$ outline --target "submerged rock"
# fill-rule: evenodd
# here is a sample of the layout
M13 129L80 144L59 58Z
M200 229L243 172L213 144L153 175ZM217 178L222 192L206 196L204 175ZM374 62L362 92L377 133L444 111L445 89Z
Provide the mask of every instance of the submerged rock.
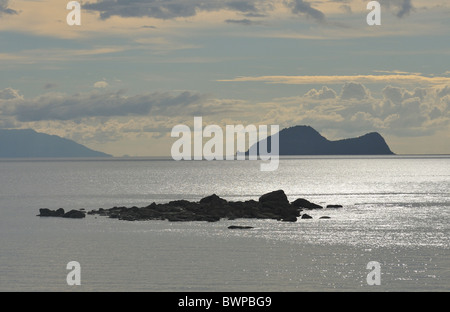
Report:
M232 225L227 228L229 229L251 229L254 227L250 226L242 226Z
M314 217L311 217L311 216L307 214L303 214L301 217L301 219L311 219Z
M343 208L343 206L341 205L327 205L326 208Z

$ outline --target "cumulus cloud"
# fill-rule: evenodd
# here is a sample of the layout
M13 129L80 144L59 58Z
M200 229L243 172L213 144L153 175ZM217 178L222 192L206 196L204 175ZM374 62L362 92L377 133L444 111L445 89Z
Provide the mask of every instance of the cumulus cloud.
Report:
M8 7L9 5L9 0L0 0L0 17L3 14L14 15L19 13L17 11L12 9Z
M307 97L320 100L333 99L337 97L337 96L336 92L332 89L328 88L327 86L323 86L321 90L317 91L316 89L312 89L308 91L305 95Z
M346 100L351 99L362 100L368 98L370 95L368 89L363 85L359 83L350 82L346 82L342 88L342 92L341 93L340 98Z
M410 137L433 135L440 131L450 131L450 85L446 87L433 87L409 89L388 85L379 93L372 93L365 85L349 82L342 87L337 97L328 87L324 87L319 91L313 88L303 96L275 99L271 107L264 116L264 124L277 123L282 127L305 124L310 125L323 133L332 133L339 137L357 136L372 131L377 131L387 135ZM323 96L329 92L329 97Z

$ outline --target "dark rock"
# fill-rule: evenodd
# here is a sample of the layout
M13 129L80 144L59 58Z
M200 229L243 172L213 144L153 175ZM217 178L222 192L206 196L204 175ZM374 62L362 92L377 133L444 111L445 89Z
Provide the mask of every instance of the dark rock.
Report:
M303 214L301 217L301 219L312 219L312 217L311 216L307 214Z
M229 226L228 229L251 229L254 227L250 226L241 226L231 225L233 226Z
M298 126L282 129L278 134L279 155L369 155L392 155L394 154L386 143L384 139L380 134L375 132L369 133L357 138L351 138L335 141L331 141L324 137L318 132L310 126ZM260 149L260 143L264 141L258 141L245 152L245 155L249 155L249 151L256 149L258 155L262 152ZM265 146L271 146L272 137L270 136L265 139Z
M262 195L259 199L259 203L263 204L267 203L271 203L275 202L280 204L283 205L289 205L289 202L285 193L283 190L278 190Z
M203 198L198 202L192 202L185 200L178 200L160 204L153 203L145 207L133 207L129 208L123 207L115 207L108 209L102 209L90 211L89 214L93 214L130 221L145 220L167 220L173 222L181 222L198 221L215 222L223 219L227 219L231 220L244 218L281 220L287 222L296 222L300 216L301 209L289 203L286 195L283 190L279 190L262 195L258 201L252 200L231 202L219 197L215 194Z
M332 217L327 216L323 216L318 219L329 219Z
M61 217L63 216L65 212L63 208L60 208L55 211L47 208L43 208L39 209L40 214L37 216L46 217Z
M216 205L221 206L228 202L226 200L221 198L215 194L208 196L200 200L200 204Z
M326 208L343 208L343 206L341 205L327 205Z
M65 218L85 218L85 213L82 211L76 210L72 210L66 213L61 217Z
M307 200L302 198L300 198L291 203L293 204L292 205L298 208L315 209L322 209L323 207Z

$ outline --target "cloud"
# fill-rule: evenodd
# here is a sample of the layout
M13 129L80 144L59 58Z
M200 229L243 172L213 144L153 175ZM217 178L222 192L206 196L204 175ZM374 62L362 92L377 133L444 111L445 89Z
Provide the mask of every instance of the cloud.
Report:
M249 13L256 12L258 11L254 3L246 1L234 1L230 2L227 2L226 5L228 8L245 13Z
M19 93L19 91L11 88L7 88L5 89L0 91L0 100L7 100L18 99L22 99L22 97Z
M262 23L260 22L247 19L236 20L232 19L225 20L226 23L233 24L237 24L247 26L255 25L259 25Z
M365 85L354 83L348 83L341 88L339 96L319 99L318 94L327 92L320 92L315 89L311 89L303 96L280 98L274 99L269 103L265 103L264 117L261 123L266 124L279 124L281 128L297 125L310 125L322 133L327 134L332 134L331 139L335 139L361 135L368 132L376 131L388 136L415 138L424 136L432 139L440 133L450 133L450 84L447 88L438 87L416 88L411 89L397 87L390 85L385 86L381 93L374 93ZM324 86L321 90L330 91L328 87ZM423 153L418 145L416 151Z
M217 11L225 9L243 13L258 13L256 2L264 2L260 0L244 0L227 2L220 0L211 0L207 1L197 0L133 0L100 0L96 2L88 2L83 5L83 9L90 11L95 11L100 12L100 19L107 19L113 16L130 17L148 17L165 20L183 17L191 17L196 16L199 11Z
M21 122L28 122L44 120L71 120L80 119L88 117L109 117L141 115L168 115L187 114L202 108L201 104L205 102L208 97L205 95L186 91L177 94L168 92L163 93L157 92L130 96L126 96L123 91L111 92L102 92L94 91L87 93L82 93L71 95L56 93L49 93L41 95L31 99L25 99L12 89L6 89L0 92L0 99L5 99L9 101L0 101L0 111L2 111L2 115L14 117Z
M303 0L284 0L280 1L272 0L238 0L234 1L212 0L205 1L201 0L99 0L95 2L88 2L83 4L83 9L85 10L99 13L102 20L108 19L114 16L127 17L147 17L165 20L193 17L197 15L201 12L217 12L223 10L231 11L246 17L266 17L268 13L278 9L280 6L289 8L292 14L299 15L304 15L312 19L317 22L325 22L325 14L321 11L312 7L310 2ZM347 6L347 11L351 8Z
M414 11L414 7L412 3L412 0L379 0L379 3L380 1L382 7L385 7L391 11L393 11L396 17L401 18L402 18L408 15L413 11Z
M42 87L45 89L51 89L57 87L57 84L51 83L47 83Z
M293 14L304 14L309 17L310 17L319 22L324 22L325 20L325 14L322 12L312 7L310 3L303 0L295 0L291 2L290 1L289 5L291 8Z
M351 99L362 100L370 97L370 94L367 88L363 85L359 83L349 82L344 84L340 97L340 99L347 100Z
M19 13L17 11L12 9L8 7L9 3L9 0L0 0L0 17L2 14L15 15Z
M217 80L224 82L261 82L265 83L302 85L315 84L342 84L350 81L367 84L370 83L386 83L409 84L436 85L443 85L450 84L450 77L443 77L435 76L431 77L420 75L408 75L357 75L349 76L347 75L323 76L249 76L239 77L232 79Z
M400 18L401 18L409 14L414 8L411 0L403 0L401 4L400 5L400 9L397 13L396 16Z
M337 97L337 95L335 91L325 86L323 86L321 90L317 91L316 89L312 89L305 94L306 97L310 97L311 98L320 100L333 99Z
M97 81L99 82L95 82L93 86L95 87L93 88L106 88L110 85L105 81Z
M318 89L312 89L301 96L272 99L267 102L251 102L239 100L219 100L208 95L191 92L157 92L127 96L123 91L111 92L103 89L71 95L56 93L48 93L29 99L24 98L18 91L11 88L0 90L0 127L33 128L42 132L58 134L88 144L113 142L121 140L164 137L174 125L181 123L191 125L193 116L203 116L206 123L222 125L231 124L278 124L281 128L305 124L310 125L322 133L331 134L330 139L356 136L369 132L376 131L389 136L416 138L420 136L431 136L450 132L450 85L409 88L387 85L379 92L372 92L366 85L356 82L347 82L337 91L325 85Z

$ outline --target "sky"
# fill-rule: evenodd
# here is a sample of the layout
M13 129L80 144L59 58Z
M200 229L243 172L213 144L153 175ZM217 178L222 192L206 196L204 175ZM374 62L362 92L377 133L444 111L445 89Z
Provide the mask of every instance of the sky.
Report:
M65 7L69 1L55 0L0 0L0 129L32 128L37 131L66 137L91 148L117 156L168 156L175 139L170 136L172 128L178 124L193 125L194 116L202 116L204 125L279 125L280 129L297 125L309 125L331 140L360 136L369 132L379 132L396 154L450 154L450 2L446 0L381 0L381 25L369 26L367 20L369 0L101 0L81 1L81 25L69 26L65 19L71 11Z

